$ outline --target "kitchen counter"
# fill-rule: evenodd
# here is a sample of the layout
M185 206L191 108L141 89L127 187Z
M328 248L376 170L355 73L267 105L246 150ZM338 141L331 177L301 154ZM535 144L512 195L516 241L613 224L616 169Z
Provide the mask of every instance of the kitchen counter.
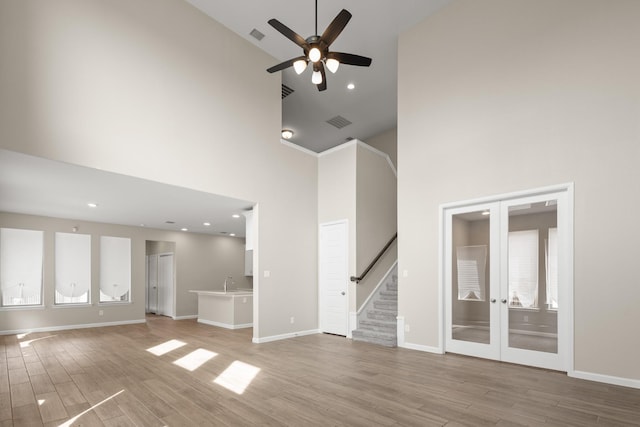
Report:
M210 325L231 329L247 328L253 326L253 290L218 291L196 290L189 291L198 295L198 322Z

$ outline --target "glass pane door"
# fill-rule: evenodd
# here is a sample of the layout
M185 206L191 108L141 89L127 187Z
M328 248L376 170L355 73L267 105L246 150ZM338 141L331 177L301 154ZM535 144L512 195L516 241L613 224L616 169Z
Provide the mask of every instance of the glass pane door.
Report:
M472 205L443 208L443 276L445 296L445 351L552 369L566 370L570 351L570 311L567 307L571 292L571 245L570 208L567 192L559 191Z
M562 260L559 243L565 227L560 216L564 201L563 194L556 193L503 202L501 209L501 309L502 328L501 341L502 346L501 355L503 360L560 370L562 366L559 348L559 315L563 312L559 275Z
M498 212L498 207L495 203L448 211L446 217L449 233L446 254L448 299L447 348L456 352L475 355L482 353L482 357L498 358L500 349L495 347L499 341L499 331L496 327L496 319L499 315L493 294L499 291L491 288L497 286L498 270L492 267L492 259L497 260L495 244L498 240L492 236L491 228L496 226L495 222Z

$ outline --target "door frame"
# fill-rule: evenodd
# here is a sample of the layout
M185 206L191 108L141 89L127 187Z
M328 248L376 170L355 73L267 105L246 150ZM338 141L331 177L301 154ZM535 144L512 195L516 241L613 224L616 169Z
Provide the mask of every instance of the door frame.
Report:
M566 200L566 233L562 249L566 255L564 274L562 278L564 285L564 296L566 301L564 311L564 322L558 325L558 335L563 334L565 339L565 350L562 359L563 370L571 374L574 370L574 183L569 183L555 185L473 199L457 202L446 203L439 206L439 283L440 313L439 346L442 353L447 352L446 339L447 318L449 310L447 306L447 263L452 257L445 252L447 237L447 211L452 209L470 207L477 205L509 201L523 198L548 195L555 193L564 193ZM493 279L493 270L491 274Z
M342 220L320 223L318 229L318 302L319 300L318 321L319 330L322 334L323 332L331 333L333 332L326 331L324 326L326 322L325 318L324 309L326 305L325 298L323 294L322 277L322 231L323 227L344 224L345 232L344 248L345 250L345 295L345 311L344 315L345 325L344 323L345 338L349 333L349 303L350 299L349 288L349 224L347 219Z
M164 309L167 305L160 306L160 295L158 295L158 311L162 311L162 315L176 319L176 283L175 260L175 252L167 252L165 253L158 253L158 262L157 266L158 270L158 290L160 290L160 279L159 281L160 273L160 258L170 256L171 258L171 276L169 305L170 307L170 313L164 313Z

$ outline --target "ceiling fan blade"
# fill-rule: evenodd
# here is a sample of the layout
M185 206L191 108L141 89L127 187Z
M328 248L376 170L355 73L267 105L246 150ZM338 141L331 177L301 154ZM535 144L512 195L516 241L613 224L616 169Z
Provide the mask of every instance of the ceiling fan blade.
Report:
M320 39L325 43L327 47L333 43L338 36L343 30L353 15L345 9L342 9L341 11L334 19L325 30Z
M266 70L270 73L273 73L287 68L293 66L294 63L299 60L305 60L306 58L305 56L302 56L288 60L276 65L269 68Z
M309 45L304 38L276 19L270 19L268 22L270 25L283 35L304 49L307 49Z
M366 57L362 56L353 54L337 52L329 52L326 57L338 60L342 64L357 66L362 66L367 67L371 65L373 59Z
M319 70L321 73L322 77L322 81L321 83L317 85L317 87L319 91L323 91L327 89L327 81L326 76L325 69L322 63L320 61L319 64Z

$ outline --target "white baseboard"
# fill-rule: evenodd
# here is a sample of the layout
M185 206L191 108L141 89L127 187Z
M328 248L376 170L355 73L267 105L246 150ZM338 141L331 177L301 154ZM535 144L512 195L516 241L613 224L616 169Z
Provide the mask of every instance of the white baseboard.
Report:
M118 321L86 324L66 325L34 328L30 328L15 330L10 330L0 331L0 335L8 335L29 333L42 332L50 332L68 330L79 329L125 325L134 324L145 323L146 319L137 319L139 320Z
M248 328L253 327L253 323L243 324L228 324L202 319L198 319L198 323L201 323L213 326L220 327L228 329L237 329Z
M438 354L444 354L444 352L442 348L422 345L404 342L402 345L398 344L398 346L404 348L414 350L431 353Z
M581 371L571 371L566 374L571 377L587 380L610 384L627 387L633 388L640 389L640 380L605 375L592 373Z
M172 318L175 320L182 320L197 319L198 315L197 314L195 315L175 316Z
M356 312L349 312L349 324L347 332L347 338L351 339L352 337L352 331L358 328L358 313Z
M291 333L266 337L258 338L253 338L252 343L265 343L275 341L309 335L317 334L321 333L319 329L314 330L302 331Z

